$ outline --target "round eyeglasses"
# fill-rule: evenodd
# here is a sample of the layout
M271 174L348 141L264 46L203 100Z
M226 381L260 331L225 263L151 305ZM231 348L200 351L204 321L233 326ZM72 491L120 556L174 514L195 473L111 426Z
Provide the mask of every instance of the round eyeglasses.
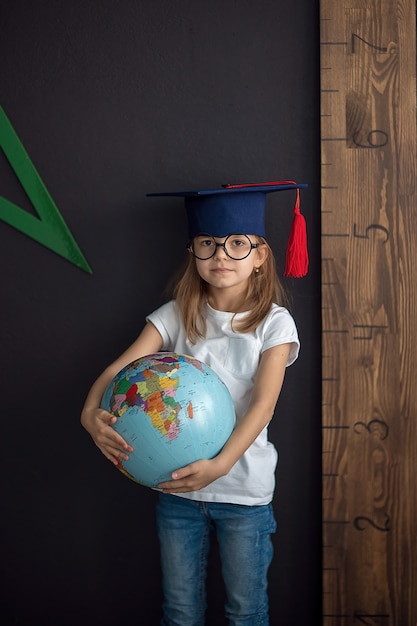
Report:
M212 258L216 253L218 247L222 248L227 256L234 260L242 260L249 256L252 250L257 248L260 244L256 244L252 243L247 235L241 234L232 234L226 237L225 241L221 243L215 241L214 236L203 234L193 238L188 247L189 251L198 259L205 260Z

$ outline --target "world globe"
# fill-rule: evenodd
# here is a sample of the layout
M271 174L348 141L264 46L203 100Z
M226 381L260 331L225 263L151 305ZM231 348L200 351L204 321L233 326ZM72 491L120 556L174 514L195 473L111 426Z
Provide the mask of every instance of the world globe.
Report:
M200 459L211 459L220 452L234 428L235 412L229 390L213 370L195 358L171 352L160 352L137 359L126 366L116 375L108 386L100 406L118 418L113 427L134 450L127 460L119 460L118 467L129 478L148 487L156 487L159 483L172 479L172 472Z

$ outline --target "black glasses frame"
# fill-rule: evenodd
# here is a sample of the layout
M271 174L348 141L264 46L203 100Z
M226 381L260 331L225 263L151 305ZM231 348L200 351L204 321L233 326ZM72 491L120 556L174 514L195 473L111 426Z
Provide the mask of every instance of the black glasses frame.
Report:
M199 257L195 252L193 248L193 242L194 238L188 243L187 248L193 255L196 258L200 260L208 260L214 256L215 256L218 247L221 247L229 258L233 260L243 260L251 254L252 250L257 248L257 247L262 244L254 243L249 239L248 235L241 233L235 233L228 235L223 243L216 242L213 236L207 233L202 233L196 236L201 237L206 237L212 240L215 245L213 252L210 256L206 257ZM228 251L226 245L230 237L235 237L237 236L245 237L249 241L250 247L249 252L243 257L236 258L231 255Z

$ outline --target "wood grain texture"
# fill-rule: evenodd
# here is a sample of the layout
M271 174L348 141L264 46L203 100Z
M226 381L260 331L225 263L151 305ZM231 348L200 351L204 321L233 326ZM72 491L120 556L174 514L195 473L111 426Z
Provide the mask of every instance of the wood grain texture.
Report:
M321 0L322 267L323 391L323 625L358 624L393 626L414 626L417 622L417 517L416 488L417 460L417 317L416 48L415 2L411 0L353 0L348 3Z

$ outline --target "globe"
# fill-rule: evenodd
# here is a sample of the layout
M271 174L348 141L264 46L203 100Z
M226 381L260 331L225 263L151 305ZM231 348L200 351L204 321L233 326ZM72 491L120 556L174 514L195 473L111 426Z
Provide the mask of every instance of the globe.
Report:
M129 456L129 460L120 460L118 466L120 471L133 480L148 487L155 487L161 482L171 480L171 473L197 460L213 458L219 453L232 432L235 422L234 406L228 389L212 369L192 356L170 352L159 352L136 360L124 367L113 379L104 393L100 406L118 418L113 427L134 450Z

